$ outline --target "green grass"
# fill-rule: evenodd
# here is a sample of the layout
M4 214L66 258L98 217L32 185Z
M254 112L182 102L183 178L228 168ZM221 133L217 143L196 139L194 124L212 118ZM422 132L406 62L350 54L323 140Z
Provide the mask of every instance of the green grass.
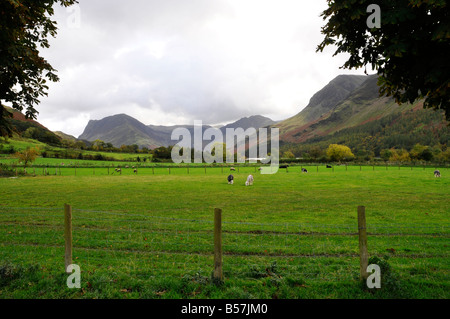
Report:
M151 155L147 154L121 153L80 150L70 150L60 147L51 146L36 140L16 136L6 141L0 137L0 147L7 149L13 147L15 151L22 151L28 148L38 148L41 152L45 151L56 151L63 152L68 151L73 153L77 153L81 152L84 156L89 155L93 156L98 155L109 158L114 158L113 162L103 161L101 165L118 165L117 161L123 161L125 162L136 161L138 155L142 160L144 157L151 158ZM50 165L59 165L62 163L77 165L97 166L99 161L93 161L73 159L45 158L39 157L35 163L35 165L49 164ZM18 159L11 155L0 154L0 162L18 164Z
M301 174L299 166L280 170L276 175L261 175L252 167L241 167L235 173L235 185L227 185L226 178L230 170L217 167L192 168L170 167L140 168L137 175L130 169L123 169L122 176L105 168L85 168L72 168L49 169L50 175L42 177L42 167L36 170L37 177L1 178L2 199L0 207L0 298L212 298L276 298L285 299L310 298L449 298L449 257L448 253L450 216L448 207L449 169L441 169L442 179L433 178L433 169L384 167L335 166L334 171L321 166L308 168L309 174ZM393 272L383 283L380 291L365 290L359 283L359 264L356 208L360 205L366 206L369 255L386 259ZM68 290L64 270L63 206L66 202L73 206L74 260L82 269L82 289ZM213 212L216 207L223 209L224 282L218 286L210 279L213 266ZM248 174L255 175L255 183L251 188L243 185Z

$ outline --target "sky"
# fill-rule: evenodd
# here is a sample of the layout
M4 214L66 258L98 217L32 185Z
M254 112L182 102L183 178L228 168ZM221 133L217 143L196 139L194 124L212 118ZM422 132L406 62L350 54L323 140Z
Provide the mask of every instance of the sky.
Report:
M67 8L55 5L55 15L51 18L58 23L58 35L50 40L50 48L40 52L58 72L61 81L49 84L48 97L42 98L38 110L38 121L53 131L60 131L77 137L82 134L89 120L99 120L108 116L125 113L148 125L192 125L196 119L210 125L224 124L253 115L262 115L278 121L294 116L306 107L311 97L339 74L364 74L363 70L340 70L347 58L344 54L333 57L334 47L317 54L316 47L322 40L321 28L325 23L319 14L328 6L326 0L308 1L284 0L80 0L78 5Z

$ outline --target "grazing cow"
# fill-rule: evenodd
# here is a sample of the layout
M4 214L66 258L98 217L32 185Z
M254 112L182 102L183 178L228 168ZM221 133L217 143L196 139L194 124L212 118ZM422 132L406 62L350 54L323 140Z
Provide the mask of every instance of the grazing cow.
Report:
M326 168L332 168L332 166L330 165L326 165Z
M137 169L135 167L134 172L136 175L137 173Z
M308 173L307 169L303 168L300 170L304 173Z
M437 177L441 177L440 172L439 170L435 170L434 172L434 176Z
M249 175L246 182L245 183L246 186L253 185L253 183L254 179L252 175Z
M230 171L236 171L236 170L233 166L232 168L231 166Z
M289 167L289 165L281 165L279 166L280 170L281 168L285 169Z
M228 180L228 184L231 184L231 186L234 182L234 176L230 174L227 179Z

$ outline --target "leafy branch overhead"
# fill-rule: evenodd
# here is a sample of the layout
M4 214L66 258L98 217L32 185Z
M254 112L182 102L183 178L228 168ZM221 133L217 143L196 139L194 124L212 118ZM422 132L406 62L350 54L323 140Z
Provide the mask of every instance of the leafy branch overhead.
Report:
M2 0L0 6L0 102L5 103L10 103L14 109L21 111L25 108L27 118L36 118L37 110L33 107L39 103L39 98L47 95L47 81L57 82L59 79L54 68L40 55L39 48L49 48L48 36L55 37L57 32L57 23L50 18L54 14L53 5L58 3L65 7L75 4L77 0ZM0 103L0 122L3 123L6 113ZM2 135L8 130L4 128Z
M341 53L351 54L349 58L341 68L354 69L370 66L378 72L379 77L380 95L392 96L399 104L408 102L412 103L418 99L424 99L424 107L445 110L446 118L450 120L450 7L445 0L380 0L376 2L381 11L381 28L369 28L367 21L371 14L366 8L375 1L335 0L328 0L328 8L321 14L326 24L321 29L325 37L316 50L322 52L328 45L337 47L334 56Z

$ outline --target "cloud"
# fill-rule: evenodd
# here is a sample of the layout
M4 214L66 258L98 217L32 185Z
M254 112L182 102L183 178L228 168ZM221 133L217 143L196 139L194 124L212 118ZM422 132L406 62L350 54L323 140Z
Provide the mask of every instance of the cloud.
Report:
M73 27L74 12L60 7L56 8L54 17L59 25L58 35L44 55L59 72L60 82L51 84L48 98L43 99L38 109L40 113L38 120L53 130L59 129L76 136L80 135L89 119L98 119L119 113L126 113L147 124L167 125L180 124L192 124L195 119L211 124L234 121L242 117L258 114L269 116L276 120L284 119L297 113L307 105L311 96L343 71L338 69L344 62L344 58L332 58L332 52L319 54L314 51L322 39L320 28L323 22L319 15L326 7L326 1L309 2L292 0L271 1L267 0L163 0L136 0L130 1L108 0L92 0L79 3L79 27Z

